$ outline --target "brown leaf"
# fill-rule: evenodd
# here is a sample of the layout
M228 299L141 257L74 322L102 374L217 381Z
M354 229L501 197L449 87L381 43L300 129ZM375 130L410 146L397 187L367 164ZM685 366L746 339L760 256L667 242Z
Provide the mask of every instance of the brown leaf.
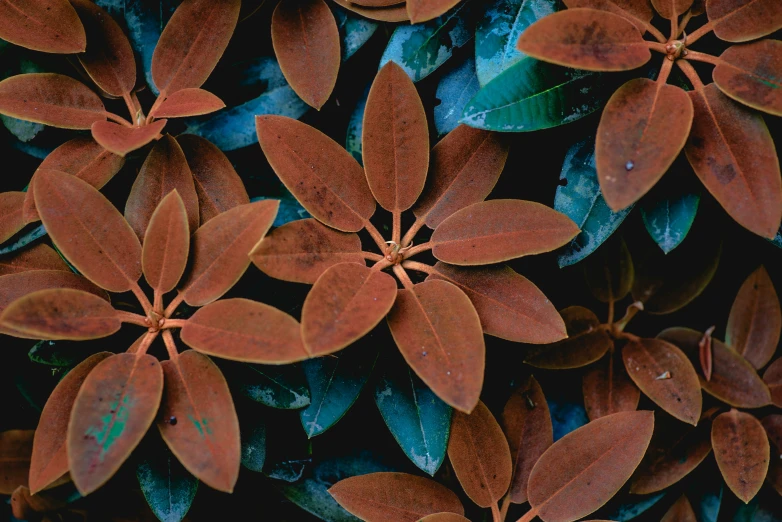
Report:
M712 334L715 328L713 325L704 334L700 340L698 346L699 350L698 355L700 366L706 381L710 381L713 369L712 337Z
M14 517L23 520L40 520L48 522L46 518L41 519L42 513L50 513L59 511L66 507L68 503L64 500L54 495L43 493L32 495L30 489L20 485L13 493L11 499L11 507Z
M190 237L186 209L176 189L164 197L150 218L143 243L142 256L142 266L145 277L150 286L161 294L167 293L173 289L181 278L187 264Z
M285 364L300 361L309 357L301 338L300 325L294 318L270 306L245 299L225 299L207 305L200 309L186 322L181 331L182 341L199 352L221 358L261 364Z
M697 522L697 518L689 501L686 496L682 495L671 507L666 513L660 522ZM658 2L663 0L657 0Z
M731 308L726 330L725 343L741 354L757 369L764 367L771 359L775 353L782 329L782 312L779 299L765 267L760 266L743 283Z
M162 119L140 127L128 127L116 123L105 121L99 121L94 123L91 128L92 136L103 148L123 157L127 154L144 146L158 138L168 120Z
M533 468L528 489L530 505L544 522L571 522L592 513L607 502L624 485L640 462L650 442L654 425L654 414L649 411L616 413L596 420L570 433L559 440L544 453Z
M583 307L574 306L563 309L560 313L566 325L569 338L549 345L543 346L527 355L524 362L534 367L550 369L565 369L583 367L600 359L613 345L613 341L606 331L600 326L600 321L594 313Z
M448 446L448 456L459 481L468 497L476 504L485 508L495 505L506 493L511 483L513 465L508 443L502 430L492 414L480 400L470 415L457 411L453 415Z
M30 458L32 451L34 430L9 430L0 432L0 495L11 495L18 486L27 486L30 463Z
M706 5L706 12L709 20L717 37L723 40L733 42L742 42L756 39L770 34L782 28L782 4L775 0L707 0Z
M648 192L667 171L686 143L693 120L693 106L684 90L676 86L653 81L645 78L637 78L626 83L615 92L609 100L603 112L597 132L595 155L601 191L611 210L618 211L631 205Z
M576 8L554 13L536 22L523 32L517 43L517 49L534 58L556 64L580 69L598 71L620 71L636 69L650 60L651 54L647 45L637 27L622 16L609 12L585 8Z
M23 214L24 201L26 196L24 192L18 192L6 192L0 193L0 242L3 242L10 238L22 229L26 223Z
M767 434L770 444L770 462L766 482L772 486L779 494L782 494L782 457L779 452L782 451L782 415L776 414L771 414L763 418L761 422Z
M767 474L770 456L769 442L762 424L752 415L733 409L729 412L723 413L715 418L712 425L712 444L718 466L729 488L746 504L758 493Z
M30 293L45 289L68 288L88 292L101 297L108 301L106 293L83 277L73 273L69 270L55 269L44 269L18 272L0 277L0 312L4 311L12 302Z
M619 355L609 353L606 357L595 363L587 370L582 379L582 389L586 411L590 420L594 420L609 415L620 412L636 410L640 399L640 391L629 377Z
M763 375L763 380L769 388L772 403L776 406L782 408L782 362L782 358L778 358L766 369Z
M778 116L782 116L782 94L780 90L782 83L773 72L782 69L782 42L770 39L765 39L754 43L732 46L723 52L717 65L713 72L713 79L715 84L725 94L737 101L756 109Z
M597 251L587 257L583 262L585 280L593 296L600 301L606 303L612 301L616 302L624 298L631 290L635 276L635 270L632 258L624 239L612 239L603 244Z
M408 0L406 3L407 12L411 23L414 24L431 20L442 15L459 3L462 0Z
M327 490L341 506L352 514L368 522L416 522L427 515L444 511L463 514L464 510L458 498L453 492L431 479L403 473L380 472L356 476L341 480Z
M434 513L436 514L429 515L420 519L420 522L469 522L469 519L457 514L453 513Z
M669 19L677 18L689 10L693 3L693 0L652 0L652 4L656 11L663 17Z
M15 274L28 271L53 270L71 272L67 265L59 255L50 247L44 243L39 243L29 248L14 252L12 255L0 257L0 276Z
M207 91L197 88L186 88L178 91L167 96L164 102L160 104L154 113L154 117L171 118L203 115L217 111L225 107L225 103L215 95Z
M9 0L5 0L0 3L0 38L12 43L30 49L50 53L72 54L84 51L87 45L85 31L79 18L71 4L66 0L40 0L32 2L28 1L20 3Z
M445 281L431 280L416 285L410 290L399 290L396 300L388 316L388 322L393 338L408 364L439 398L460 411L469 412L477 405L482 386L485 362L485 345L479 318L467 295L456 286Z
M68 129L90 129L94 122L105 121L105 110L102 102L96 94L82 83L67 76L51 73L32 73L12 76L0 82L0 113L20 119Z
M712 195L737 222L755 233L768 238L774 237L782 219L782 181L777 153L769 131L760 115L738 104L726 96L713 84L708 84L705 88L688 92L694 106L695 115L689 140L685 148L686 155L695 172Z
M648 0L564 0L564 4L570 9L577 8L588 8L611 12L623 17L635 25L642 34L646 32L648 23L652 20L654 13Z
M398 3L388 7L376 8L368 8L362 7L356 3L349 0L334 0L334 2L344 8L373 20L388 22L399 22L408 21L409 17L407 12L405 3Z

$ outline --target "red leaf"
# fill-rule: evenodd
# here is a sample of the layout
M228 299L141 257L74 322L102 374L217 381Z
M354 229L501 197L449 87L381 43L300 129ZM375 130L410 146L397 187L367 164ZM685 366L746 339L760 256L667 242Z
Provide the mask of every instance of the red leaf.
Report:
M207 91L197 88L189 88L180 90L167 96L164 102L160 104L153 114L155 117L168 118L195 116L207 114L217 111L225 107L225 103L215 95Z
M693 3L693 0L652 0L652 4L657 12L663 17L669 19L677 18L689 10Z
M30 457L32 450L34 430L9 430L0 432L0 495L11 495L18 486L27 486L30 461Z
M582 389L586 411L590 420L594 420L609 415L620 412L636 410L640 399L640 391L629 377L623 363L619 358L618 354L608 354L606 357L597 362L587 370L583 377L582 384Z
M388 7L378 8L368 8L362 7L358 4L349 0L333 0L340 6L367 18L374 20L388 22L401 22L410 20L404 3L399 3Z
M763 375L763 380L769 388L772 403L776 406L782 408L782 362L782 358L778 358L768 367Z
M460 2L462 0L408 0L406 3L407 11L411 23L414 24L431 20L442 15Z
M636 26L642 34L646 33L648 24L652 19L654 15L652 8L647 0L564 0L565 5L570 9L577 8L588 8L611 12L625 18Z
M600 327L600 322L594 313L583 307L574 306L563 309L560 313L567 328L568 338L533 351L525 357L524 362L532 366L549 369L565 369L582 367L597 361L613 346L613 341L604 329Z
M26 196L24 192L5 192L0 194L0 243L5 241L10 238L22 229L26 223L23 214L23 209L24 201Z
M761 423L752 415L733 409L729 412L723 413L715 418L712 425L712 444L718 466L728 486L743 502L748 503L759 491L767 474L770 456L770 447L766 433Z
M69 54L84 51L87 45L85 31L78 16L68 0L44 0L17 2L10 0L3 0L0 4L0 38L12 43L26 48L49 53Z
M0 258L0 276L15 274L28 271L53 270L71 272L67 265L57 253L50 247L43 243L38 243L30 248L17 251L11 255Z
M104 121L99 121L94 123L91 128L93 138L104 148L118 155L123 157L128 153L140 148L158 138L168 120L162 119L140 127L128 127L116 123Z
M124 353L111 356L101 362L92 370L79 390L70 417L67 438L67 450L70 473L77 488L83 496L96 490L114 475L143 437L154 420L161 399L163 388L163 372L159 363L153 356Z
M406 210L414 204L423 190L429 165L429 136L425 112L416 88L407 74L395 62L388 62L376 76L368 95L363 119L362 150L364 167L369 186L377 202L387 211L400 212Z
M187 264L190 237L186 209L176 189L164 197L150 218L143 244L142 255L142 265L145 278L152 288L162 294L169 292L174 288L180 279Z
M73 129L90 129L94 122L106 120L103 103L97 95L82 83L67 76L51 73L32 73L13 76L0 82L0 113L16 118L45 124L57 127Z
M760 41L743 45L735 45L725 50L720 57L720 60L713 72L713 78L714 82L722 92L739 102L759 110L778 116L782 116L782 83L773 72L782 69L782 41L766 39Z
M707 0L706 5L706 13L717 37L723 40L733 42L740 42L752 40L768 35L782 28L782 5L776 0Z
M697 519L690 503L686 496L682 495L671 507L666 513L660 522L697 522Z
M73 273L69 270L51 269L24 271L10 274L0 277L0 312L4 311L12 302L30 293L45 289L66 288L88 292L108 300L107 294L83 277Z

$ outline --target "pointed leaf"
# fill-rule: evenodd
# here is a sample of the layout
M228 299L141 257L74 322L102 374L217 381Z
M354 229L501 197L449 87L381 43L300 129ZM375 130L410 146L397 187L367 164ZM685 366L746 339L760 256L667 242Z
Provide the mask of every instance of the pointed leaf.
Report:
M778 71L782 65L782 42L770 38L749 44L732 46L722 53L718 64L713 73L714 82L722 92L739 102L759 110L778 116L782 116L782 94L778 91L782 84L773 71Z
M143 241L142 258L142 266L145 278L151 287L162 294L169 292L176 286L186 267L189 250L189 241L190 237L185 206L176 189L164 197L152 215Z
M24 202L26 197L24 192L4 192L0 194L0 242L4 242L13 236L23 228L26 223L24 218L23 211Z
M776 406L782 408L782 364L781 359L778 358L767 368L763 375L763 380L769 388L772 403Z
M123 157L130 152L138 149L157 139L168 121L163 119L141 127L127 127L123 125L105 121L99 121L94 123L91 128L93 138L103 147L107 150Z
M572 306L559 311L567 328L568 338L534 350L525 357L524 362L534 367L550 369L565 369L582 367L599 360L613 345L613 341L606 331L602 328L596 315L588 309L577 306Z
M749 502L759 491L767 474L770 456L770 448L768 438L762 424L752 415L733 409L729 412L723 413L714 419L712 426L712 442L715 458L725 481L731 490L745 503Z
M108 357L96 366L82 385L77 396L71 413L67 437L67 450L70 473L80 493L86 495L96 490L112 477L144 436L155 417L163 390L163 372L156 358L146 354L142 355L124 353Z
M18 486L27 486L30 464L30 456L32 451L34 434L34 430L15 430L0 431L0 495L11 495Z
M39 243L31 248L19 251L9 256L4 256L0 258L0 276L15 274L28 271L53 270L71 272L67 265L59 255L50 247L43 243Z
M282 409L297 409L310 405L310 397L303 371L299 365L288 365L272 366L242 363L235 366L230 366L225 370L228 375L227 379L243 395L252 400L273 408Z
M266 459L266 423L263 417L259 416L248 421L243 421L243 426L241 430L241 465L248 469L259 473L262 472Z
M656 196L652 194L642 200L640 209L646 230L666 255L680 245L690 231L698 210L701 198L699 192L690 191L683 187L679 187L674 193L666 192L659 192Z
M616 14L628 20L636 26L642 34L646 32L648 24L654 16L654 12L648 0L563 0L565 5L570 9L579 8L588 8L606 11Z
M582 378L582 391L586 410L590 420L594 421L599 418L616 413L636 410L640 399L640 391L628 375L624 365L617 355L609 354L589 368Z
M782 6L774 0L707 0L706 5L706 12L710 23L713 27L716 36L722 40L733 42L740 42L752 40L768 35L782 28Z
M0 5L0 38L16 45L42 52L68 54L84 51L87 45L85 31L79 18L71 4L66 0L46 0L31 2L17 2L13 0L4 0Z
M198 480L189 473L166 447L161 444L161 448L152 454L145 452L136 470L136 474L140 488L150 508L157 518L163 522L179 522L184 519L194 500L198 487Z
M349 0L334 0L336 4L351 11L373 20L388 22L401 22L409 20L405 5L402 3L380 8L373 8L363 7Z
M682 495L671 507L666 513L660 522L697 522L695 514L689 501L686 496ZM658 3L665 0L657 0Z
M656 11L663 17L669 19L677 18L681 15L688 11L693 4L693 0L652 0L652 4Z
M225 107L225 103L219 98L210 92L197 88L186 88L178 91L168 96L163 103L162 102L154 113L155 117L164 118L169 118L193 116L208 114L219 110Z
M443 76L438 84L435 96L441 102L434 107L434 121L438 137L442 137L459 126L463 112L468 102L476 95L480 88L476 74L475 62L472 58L468 58L460 65Z

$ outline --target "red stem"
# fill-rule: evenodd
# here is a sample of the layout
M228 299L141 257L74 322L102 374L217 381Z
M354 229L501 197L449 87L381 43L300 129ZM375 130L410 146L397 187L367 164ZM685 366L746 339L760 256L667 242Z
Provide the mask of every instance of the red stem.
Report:
M382 252L385 252L388 246L383 237L374 225L367 219L364 223L364 227L376 243Z
M408 290L412 290L414 285L412 281L402 266L398 265L394 265L393 270L395 274L398 278L404 287Z
M690 63L686 60L681 59L676 61L678 66L692 84L695 90L701 91L704 87L697 73Z
M408 250L404 254L406 258L412 257L418 254L432 249L434 245L430 240L429 242L414 246Z
M718 57L705 53L695 51L687 50L686 59L689 60L693 60L706 63L709 63L716 66L721 64L722 60Z
M119 310L115 310L116 315L121 322L126 323L133 324L147 328L149 327L149 323L147 322L147 318L141 315L130 312Z
M403 268L425 273L429 274L433 274L437 273L437 270L429 265L423 263L412 261L403 261L402 266Z
M688 46L693 44L699 39L712 31L713 29L711 22L708 22L702 26L689 35L687 36L686 43Z
M169 358L173 360L179 356L172 333L168 330L164 330L162 333L163 338L168 354Z

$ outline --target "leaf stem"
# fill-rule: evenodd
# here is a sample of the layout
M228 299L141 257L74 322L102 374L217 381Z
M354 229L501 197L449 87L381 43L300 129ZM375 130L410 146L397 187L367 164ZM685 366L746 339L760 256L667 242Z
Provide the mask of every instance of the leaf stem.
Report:
M388 246L385 241L382 235L372 223L367 219L364 223L364 227L376 243L381 251L381 252L385 252Z
M138 108L135 105L133 101L128 93L123 93L123 99L129 112L131 121L135 123L138 122L137 116L138 112Z
M152 106L146 119L146 124L150 124L154 120L154 116L161 103L164 101L167 95L163 89L159 94Z
M493 520L495 522L503 522L503 519L498 505L495 501L490 507L491 509Z
M649 49L667 55L667 48L666 44L657 42L646 41L646 43Z
M694 31L694 32L687 36L686 43L688 46L693 44L699 39L709 33L713 30L713 26L711 22L708 22L702 26Z
M694 51L688 50L686 56L687 60L693 60L706 63L712 64L716 66L721 64L722 60L718 57L705 53Z
M507 518L507 514L511 503L511 493L510 488L509 490L503 499L500 508L500 520L503 522Z
M425 225L425 221L424 217L419 217L408 230L404 236L401 241L401 245L403 248L409 245L412 241L419 230Z
M361 254L362 255L364 259L376 262L381 261L385 259L384 256L372 252L362 251Z
M619 332L623 332L627 325L630 321L639 311L644 311L644 306L642 301L636 301L628 306L625 316L613 325L614 329Z
M412 257L418 254L432 249L434 245L430 240L429 242L414 246L405 252L405 257L407 258Z
M538 509L536 508L531 508L527 513L520 518L517 522L529 522L534 519L537 515L538 513Z
M141 305L145 313L148 314L152 309L152 305L136 281L132 281L131 290Z
M168 353L169 359L173 360L177 358L179 354L172 334L169 330L165 330L161 333Z
M144 316L130 312L120 310L116 310L116 315L118 319L122 322L126 323L133 324L147 328L149 327L149 324Z
M371 268L371 270L375 271L379 271L384 269L387 268L392 265L392 262L388 261L386 258L382 258L374 264Z
M684 16L679 25L678 31L675 38L679 38L685 31L688 24L693 16L691 8Z
M681 59L676 61L678 66L692 84L695 90L701 91L704 87L697 73L690 63L686 60Z
M104 110L104 116L111 120L124 126L132 128L135 127L133 124L121 117L113 113Z
M434 274L438 273L436 269L429 265L423 263L412 261L403 261L402 266L403 268L412 270L428 274Z
M394 265L393 270L395 274L402 284L407 290L412 290L414 285L412 281L404 269L401 265Z
M157 289L155 289L153 295L153 311L157 312L163 310L163 294Z
M158 334L158 332L148 332L138 347L134 353L138 356L145 354Z
M659 30L650 23L646 23L646 30L653 36L661 43L666 43L667 39Z
M663 61L657 80L658 83L662 85L666 83L669 77L673 67L674 61L667 56L666 56Z
M401 245L401 211L394 210L392 213L393 218L392 235L392 240L397 244Z
M149 332L145 332L135 341L127 351L127 353L136 353L138 349L137 342L139 346L143 343L145 338L149 335Z
M670 19L671 23L671 35L670 39L675 39L676 37L679 33L679 23L678 16L674 11L672 18Z
M184 293L179 292L175 298L171 301L164 311L164 315L167 319L174 313L177 308L184 300Z
M163 324L162 329L166 330L174 328L183 328L188 321L184 319L165 319Z

